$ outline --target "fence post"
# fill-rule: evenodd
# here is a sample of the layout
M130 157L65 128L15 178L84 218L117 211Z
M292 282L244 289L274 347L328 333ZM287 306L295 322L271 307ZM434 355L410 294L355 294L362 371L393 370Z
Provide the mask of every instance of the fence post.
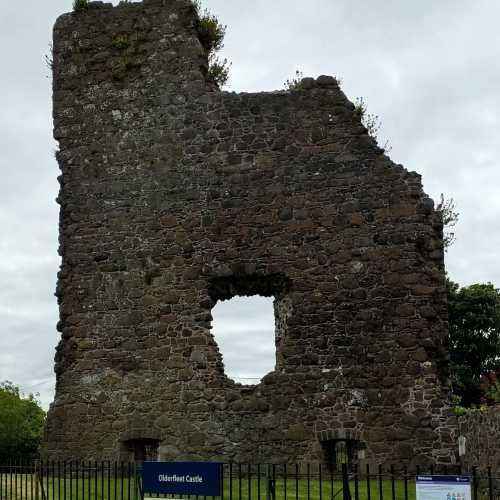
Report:
M38 475L38 464L39 464L38 460L36 460L34 466L35 464L34 471L34 476L32 480L35 482L35 500L39 500L39 494Z
M342 466L342 471L343 491L343 500L351 500L351 496L349 486L349 479L348 475L347 464L343 463Z
M268 464L266 468L266 500L270 500L270 465Z
M273 476L271 472L271 464L268 464L266 473L267 477L267 487L266 496L267 500L275 500L276 497L275 492L275 486ZM240 477L240 483L241 481L241 475Z
M137 472L136 463L134 460L133 465L133 469L134 487L134 500L138 500L137 497ZM103 466L104 468L104 464L103 462Z
M219 477L220 485L220 489L221 493L220 498L222 500L224 500L224 463L221 464L220 473L220 479Z
M492 475L491 466L488 466L488 478L489 496L489 500L493 500L493 492Z
M475 465L473 468L473 486L474 496L474 500L478 500L478 493L477 474L477 468Z

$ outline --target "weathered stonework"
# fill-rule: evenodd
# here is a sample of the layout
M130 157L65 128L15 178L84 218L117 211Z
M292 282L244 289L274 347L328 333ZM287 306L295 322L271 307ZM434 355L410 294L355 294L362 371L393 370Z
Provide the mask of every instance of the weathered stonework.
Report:
M472 470L473 467L477 467L482 473L487 472L488 467L491 467L494 475L500 470L500 404L486 409L470 411L465 415L458 418L458 426L459 434L466 438L466 453L461 459L464 470Z
M43 455L62 459L130 459L129 440L148 439L159 442L161 459L219 459L250 462L324 461L322 443L337 439L358 440L368 461L454 461L454 439L448 424L444 338L447 330L441 223L430 199L423 192L419 175L391 162L368 135L353 107L331 76L306 80L302 90L251 94L219 93L205 78L207 61L194 27L194 13L189 0L147 0L117 7L92 1L88 10L59 17L54 30L54 135L60 144L60 252L63 258L57 290L62 338L56 352L57 394L49 413ZM210 331L213 304L237 294L275 296L277 355L276 369L255 386L241 386L225 377L220 353Z

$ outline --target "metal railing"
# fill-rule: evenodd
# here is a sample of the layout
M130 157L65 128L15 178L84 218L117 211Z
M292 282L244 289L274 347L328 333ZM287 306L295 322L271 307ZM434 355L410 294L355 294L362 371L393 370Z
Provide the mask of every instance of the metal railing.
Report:
M221 480L221 496L217 500L415 500L415 474L469 475L471 479L472 500L500 500L500 477L492 472L491 468L480 472L476 467L470 471L463 471L456 467L452 468L443 467L409 471L407 467L385 466L359 468L355 465L349 469L344 464L340 470L334 470L325 465L313 464L224 464ZM142 468L140 464L117 462L38 461L28 463L16 462L0 465L0 500L140 500L144 497L141 479ZM197 497L184 496L183 498L201 500ZM155 495L171 499L172 495ZM182 498L182 494L175 497Z

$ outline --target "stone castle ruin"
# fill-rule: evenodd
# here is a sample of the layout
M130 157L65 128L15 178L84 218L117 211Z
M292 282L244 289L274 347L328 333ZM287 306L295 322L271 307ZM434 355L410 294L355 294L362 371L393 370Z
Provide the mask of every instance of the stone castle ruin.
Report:
M86 11L60 16L54 28L54 135L60 145L60 250L62 261L57 290L62 338L56 353L57 393L49 413L43 455L61 459L173 459L335 463L341 450L350 460L454 462L453 430L448 424L445 335L447 330L441 221L421 186L420 176L393 163L368 135L352 105L331 76L305 80L300 90L241 94L217 91L207 79L207 57L197 37L194 8L189 0L146 0L117 7L92 1ZM211 310L217 302L239 295L275 297L276 367L255 386L242 386L228 378L211 329Z

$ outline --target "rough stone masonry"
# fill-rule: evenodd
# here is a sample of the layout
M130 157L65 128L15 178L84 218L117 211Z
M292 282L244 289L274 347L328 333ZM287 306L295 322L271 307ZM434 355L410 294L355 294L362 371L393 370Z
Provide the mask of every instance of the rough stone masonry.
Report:
M304 80L300 90L241 94L220 92L207 79L207 57L197 37L194 8L189 0L146 0L117 6L92 1L87 10L60 16L54 28L54 135L60 145L60 252L62 260L57 289L62 337L56 353L57 389L48 417L43 455L61 459L127 459L153 455L163 459L211 459L250 462L335 462L336 443L343 442L350 456L383 462L454 462L453 428L448 425L445 334L447 330L441 221L422 188L420 176L393 163L369 136L353 106L332 76ZM276 367L257 386L242 386L225 376L223 361L211 331L211 310L220 299L257 294L275 298Z

